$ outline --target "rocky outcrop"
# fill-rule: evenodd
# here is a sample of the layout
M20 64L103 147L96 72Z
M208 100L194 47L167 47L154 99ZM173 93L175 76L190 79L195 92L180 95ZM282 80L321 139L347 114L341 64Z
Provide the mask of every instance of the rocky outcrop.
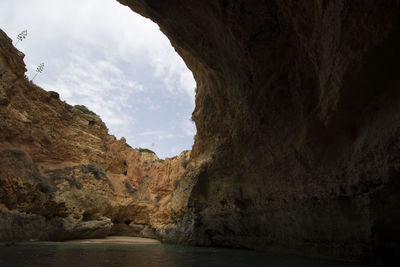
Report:
M101 237L113 234L157 237L157 228L167 222L171 210L168 206L171 201L172 192L186 169L191 154L188 150L173 159L159 160L153 152L133 149L127 145L124 138L118 140L113 136L109 135L106 127L99 117L89 112L83 112L60 100L58 93L45 91L28 80L24 75L26 70L23 61L24 55L13 47L11 40L0 30L0 216L0 240L25 240L29 239L50 240L63 240L77 238Z
M76 239L98 237L105 237L110 234L113 224L109 218L99 218L95 220L87 221L78 220L70 217L66 218L60 218L58 217L49 219L39 214L31 213L19 212L15 210L11 211L3 209L0 214L0 225L1 241L32 240L42 240L55 241L72 239Z
M202 162L192 180L186 212L178 214L176 232L165 237L174 240L180 239L198 244L236 246L347 259L362 259L381 258L398 261L400 232L399 161L400 106L398 65L400 61L399 0L344 1L238 1L118 0L157 23L192 71L197 82L196 108L192 115L198 130L192 153L193 158Z
M310 1L240 1L118 0L156 22L192 71L197 83L196 106L193 116L198 131L190 158L184 171L176 170L170 177L168 166L153 162L164 174L160 180L166 182L157 185L151 157L141 162L139 155L124 147L124 142L115 140L103 131L104 127L95 117L81 114L23 79L24 68L16 50L6 41L1 40L0 103L1 120L0 137L2 150L20 148L30 156L42 178L30 177L26 184L39 183L55 169L79 175L90 192L110 203L101 206L99 214L112 219L115 230L157 236L163 240L204 245L223 245L346 259L398 261L400 233L399 160L400 106L398 65L400 61L399 0ZM65 201L67 214L75 214L79 221L91 220L98 217L97 213L87 208L98 200L76 204L80 210L73 213ZM52 189L52 185L48 188L58 204L68 190ZM41 113L51 115L49 121L61 127L52 128L37 117ZM63 175L56 187L70 186L71 175ZM109 199L108 194L117 195L116 205ZM38 172L30 167L19 175ZM88 167L93 162L101 167L106 175L95 166ZM15 152L4 151L8 158ZM166 161L171 167L180 164ZM31 192L29 187L21 192ZM69 116L63 127L64 118Z

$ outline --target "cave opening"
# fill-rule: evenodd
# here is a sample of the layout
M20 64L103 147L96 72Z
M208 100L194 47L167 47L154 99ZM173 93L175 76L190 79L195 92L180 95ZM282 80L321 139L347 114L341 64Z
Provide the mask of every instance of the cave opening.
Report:
M42 62L46 63L43 72L35 78L34 82L45 90L58 92L61 99L72 105L83 105L100 116L109 129L109 132L119 138L124 137L129 145L136 148L146 148L155 152L159 158L172 157L192 148L196 128L190 117L194 109L195 83L191 72L173 48L170 42L155 23L141 16L114 0L58 1L44 0L32 2L5 0L0 5L0 26L11 37L15 39L21 30L27 29L28 34L25 40L18 43L16 47L25 54L26 74L30 80L36 73L37 65Z
M159 160L145 148L134 150L103 132L95 130L101 123L97 120L88 121L83 113L78 116L54 94L44 92L23 78L22 59L6 35L0 30L0 67L7 66L6 72L0 71L1 84L14 85L17 76L20 87L0 86L0 114L6 114L0 122L0 162L0 190L4 190L6 197L0 197L0 221L11 234L0 231L0 237L12 239L64 240L71 237L71 228L79 238L114 234L155 238L167 242L178 242L202 246L226 246L341 260L381 262L399 261L399 192L399 97L395 91L399 84L395 66L398 58L399 35L398 4L393 1L381 6L377 0L357 4L341 1L328 3L284 1L235 1L117 0L158 23L195 74L198 86L194 116L198 127L193 153L186 151L171 159ZM127 22L112 26L103 16L89 36L78 36L92 45L87 49L77 48L83 54L107 51L106 60L84 65L83 71L74 66L67 76L76 75L86 82L92 73L97 73L101 80L111 84L118 73L111 59L115 52L126 56L132 53L140 58L135 49L110 50L105 36L96 42L92 35L109 27L121 44L127 37L120 30ZM60 123L59 114L71 114L86 123L74 123L76 132L83 133L78 141L66 131L54 131L53 121L67 129L70 125ZM120 98L111 103L116 106L125 101L132 107L149 112L129 99L128 95L114 94ZM16 125L27 133L35 123L41 129L34 135L15 135ZM40 231L24 228L36 221ZM27 224L14 222L25 222L27 212L35 212ZM43 236L43 229L52 229L53 233ZM38 105L49 112L36 113ZM39 102L31 91L43 96ZM97 100L97 90L88 97ZM160 133L148 130L142 136ZM124 116L119 116L120 123L127 124ZM123 62L128 66L132 60L126 57ZM154 99L140 103L147 107ZM161 66L156 73L167 73ZM51 163L42 160L54 156ZM177 106L175 98L167 98ZM74 18L84 15L74 12ZM31 183L20 183L24 179Z

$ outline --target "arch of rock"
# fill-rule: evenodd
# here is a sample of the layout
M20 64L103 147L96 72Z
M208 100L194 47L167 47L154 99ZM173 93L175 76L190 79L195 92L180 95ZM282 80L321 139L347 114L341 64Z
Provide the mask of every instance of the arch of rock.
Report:
M57 216L69 218L64 212L72 212L67 203L60 207L62 184L82 194L96 178L97 186L114 196L119 186L139 200L134 203L120 191L118 209L108 202L101 211L87 208L98 201L79 203L80 211L75 211L74 235L96 236L109 232L110 221L92 218L97 214L111 218L115 232L140 232L142 236L155 236L165 241L252 248L344 259L396 261L399 254L400 224L400 76L398 64L400 60L400 5L398 0L279 1L217 0L190 1L178 0L118 0L136 12L156 22L192 71L197 83L196 106L193 116L198 130L193 150L163 163L149 155L145 156L125 148L124 143L108 137L101 122L95 121L95 128L78 124L95 119L73 112L50 97L37 100L52 106L56 114L66 114L75 120L77 127L102 139L101 145L81 134L80 144L87 142L96 149L89 156L77 149L62 155L45 140L39 140L44 150L36 150L24 138L14 139L10 125L1 125L0 143L9 148L19 142L32 159L24 158L24 166L34 166L28 171L6 169L21 156L14 149L3 152L0 167L17 177L35 174L41 187L40 199L44 201L52 193L51 210L57 210ZM5 93L0 92L0 112L27 117L13 101L17 94L4 87ZM44 157L53 157L59 163L57 171L41 171ZM23 71L13 66L21 60L14 56L0 67L8 66L21 77ZM58 190L44 184L39 175L53 177ZM26 207L6 198L1 199L8 210L14 205L23 211ZM6 181L1 193L10 197L13 184ZM30 209L51 221L55 219L31 204ZM75 167L61 168L67 160L81 163ZM0 219L15 218L15 213L3 212ZM16 52L2 44L1 54ZM81 187L70 177L83 177ZM11 79L2 74L2 84ZM105 183L108 178L114 189ZM22 127L34 122L25 121ZM32 201L26 197L21 203ZM24 216L17 220L30 220Z

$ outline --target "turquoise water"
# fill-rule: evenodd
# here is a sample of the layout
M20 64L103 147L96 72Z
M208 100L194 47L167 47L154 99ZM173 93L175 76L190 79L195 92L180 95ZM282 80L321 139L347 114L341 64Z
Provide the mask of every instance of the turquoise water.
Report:
M116 266L121 267L139 266L148 267L153 266L157 267L182 266L210 267L215 266L258 266L285 267L290 266L303 267L340 267L353 267L364 266L359 264L324 260L293 256L274 255L253 251L233 249L179 246L159 244L148 244L144 245L130 244L90 244L47 242L36 242L32 243L18 243L9 247L1 245L0 250L0 267L28 267L32 266L49 267L53 266L68 267Z

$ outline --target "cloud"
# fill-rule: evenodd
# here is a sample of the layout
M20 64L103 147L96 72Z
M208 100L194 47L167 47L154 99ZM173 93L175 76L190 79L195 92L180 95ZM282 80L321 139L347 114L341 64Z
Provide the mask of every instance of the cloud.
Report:
M194 122L187 120L183 120L182 123L182 132L187 136L193 137L196 133L196 127L194 123Z
M140 136L155 136L163 134L165 132L158 130L151 130L147 129L147 131L139 133L139 134L136 135Z
M59 73L56 79L47 80L42 87L49 88L58 92L72 104L83 104L101 116L107 125L113 127L119 125L133 124L133 117L127 114L126 110L130 108L129 98L135 91L139 92L143 91L143 86L136 81L131 81L125 75L123 71L110 62L99 59L85 57L79 50L71 54L67 59L67 63L62 73Z
M192 73L188 71L186 66L183 61L180 57L176 57L176 52L169 49L158 49L155 54L151 56L152 63L155 69L155 75L161 79L170 93L178 94L179 93L185 93L191 98L189 99L194 99L195 86L195 82Z

